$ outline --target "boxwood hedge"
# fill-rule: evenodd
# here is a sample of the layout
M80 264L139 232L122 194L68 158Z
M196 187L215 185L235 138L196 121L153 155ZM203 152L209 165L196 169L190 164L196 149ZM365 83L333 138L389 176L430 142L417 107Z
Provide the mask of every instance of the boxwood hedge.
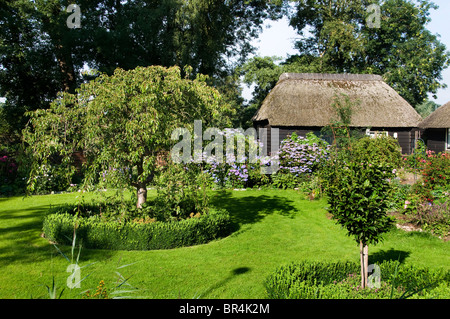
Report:
M61 245L71 245L73 238L74 230L76 230L77 242L82 242L82 246L86 248L120 250L147 250L168 249L207 243L212 240L227 236L231 232L230 219L228 212L222 209L210 209L209 213L201 216L178 221L144 223L130 222L104 221L98 215L87 217L77 217L63 209L47 215L43 224L43 231L46 238Z
M407 298L437 298L448 299L450 295L450 271L440 270L431 270L410 265L403 265L396 261L384 261L379 264L381 276L380 288L360 289L360 264L349 262L310 262L304 261L299 263L293 263L281 266L266 278L265 285L267 297L271 299L370 299Z

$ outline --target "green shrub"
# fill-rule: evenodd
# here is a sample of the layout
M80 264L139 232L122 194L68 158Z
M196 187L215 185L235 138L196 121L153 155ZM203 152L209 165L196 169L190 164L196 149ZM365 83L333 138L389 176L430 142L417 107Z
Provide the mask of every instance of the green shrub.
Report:
M279 267L276 271L267 278L265 282L265 286L268 297L272 299L291 299L294 295L298 298L303 298L307 299L314 295L318 286L323 285L327 285L331 283L335 280L342 280L350 273L359 271L359 265L350 262L342 263L307 262L305 261L300 263L293 263Z
M427 159L427 163L422 171L423 181L424 185L429 189L434 189L440 186L449 188L450 182L450 153L441 153L437 155L430 154Z
M450 192L450 154L446 153L434 154L434 152L428 151L421 170L422 179L411 187L411 191L406 198L403 210L409 221L421 226L425 230L430 231L436 235L445 236L450 232L450 203L448 199Z
M429 291L433 289L443 282L450 283L450 271L440 270L434 270L434 271L424 267L419 267L412 265L402 265L397 261L385 261L380 264L382 279L392 285L396 288L400 287L407 291L413 292L422 289L425 291ZM448 297L450 296L450 291L448 291ZM423 293L419 293L420 296Z
M450 201L442 203L422 203L418 205L415 211L411 212L407 215L408 221L421 226L424 230L429 231L437 235L442 236L446 236L450 231Z
M295 176L295 175L291 173L278 171L277 173L271 175L271 182L273 187L283 189L293 189L299 187L305 179L304 177Z
M299 136L294 132L286 137L281 143L278 153L280 164L280 172L292 174L296 176L308 176L314 173L328 158L330 147L325 141L319 138L312 133L308 133L306 138Z
M43 228L46 238L61 245L70 245L76 229L77 240L81 240L83 247L92 248L119 250L145 250L166 249L207 243L212 240L227 236L230 232L230 219L228 214L225 210L211 209L209 213L199 216L193 216L184 220L165 222L160 222L147 219L120 222L114 221L104 221L97 214L90 217L76 217L63 208L45 217Z
M450 153L441 153L437 155L430 151L428 151L426 160L424 160L424 166L421 170L422 179L421 182L415 183L411 189L411 193L418 196L421 201L433 202L442 198L447 198L447 195L450 190Z
M226 157L219 154L215 155L208 155L205 159L206 165L203 166L204 170L210 177L211 187L216 188L246 188L266 186L270 183L269 177L262 172L267 160L257 156L258 148L262 147L261 143L257 142L256 136L248 135L241 129L232 129L228 128L219 133L220 139L223 143L223 150L226 150ZM216 138L215 142L219 142ZM207 155L205 152L203 155Z
M412 204L410 203L411 195L410 197L411 189L411 185L406 184L402 184L397 180L395 179L391 181L392 191L390 198L389 197L390 203L390 210L393 211L402 211L408 208L408 205Z
M60 165L54 164L48 164L38 167L41 171L40 174L34 177L34 182L35 184L32 190L32 194L36 194L40 195L44 194L48 194L54 191L58 192L67 190L70 186L71 178L64 175L63 170Z
M209 196L207 190L207 176L200 171L195 165L184 165L172 163L164 168L163 172L156 178L155 182L157 189L157 193L156 197L153 201L149 200L145 205L147 210L151 210L151 214L159 221L167 221L173 219L186 219L192 212L193 214L208 212Z
M418 140L413 150L412 154L409 155L403 158L403 167L410 171L412 170L423 169L426 162L426 160L430 153L431 152L426 150L426 145L423 140Z
M361 299L374 298L378 299L411 297L420 298L434 297L445 298L450 297L450 272L441 270L437 271L431 271L426 268L420 268L410 265L402 265L397 261L385 261L379 264L381 276L381 282L379 288L360 289L359 264L351 262L337 262L333 263L323 262L310 262L304 261L299 263L292 263L280 267L265 280L265 287L268 298L275 299Z
M376 138L364 137L356 141L352 144L352 155L355 161L365 162L369 162L373 164L377 164L388 165L394 168L400 168L402 165L402 154L397 140L391 137L382 136Z

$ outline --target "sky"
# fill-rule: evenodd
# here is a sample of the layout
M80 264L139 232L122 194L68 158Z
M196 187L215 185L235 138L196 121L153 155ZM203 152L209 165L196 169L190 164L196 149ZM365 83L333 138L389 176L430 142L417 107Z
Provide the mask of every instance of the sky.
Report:
M258 48L256 56L278 56L284 59L290 55L298 53L294 48L294 42L297 35L293 28L290 27L286 18L282 20L266 23L263 32L258 39L253 42L253 45ZM446 45L448 51L450 51L450 0L434 0L433 2L440 7L436 10L431 10L430 17L432 20L426 28L434 34L439 34L441 42ZM438 99L435 99L430 95L429 99L440 105L450 102L450 66L442 74L442 83L448 84L449 88L439 90L436 95ZM251 98L251 89L244 86L243 95L246 99Z

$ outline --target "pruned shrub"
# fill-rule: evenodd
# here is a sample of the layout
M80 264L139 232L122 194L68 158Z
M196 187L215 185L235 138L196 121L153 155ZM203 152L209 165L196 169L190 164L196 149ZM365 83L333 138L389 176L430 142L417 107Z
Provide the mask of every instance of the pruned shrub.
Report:
M265 282L267 297L273 299L378 299L401 298L448 298L450 294L450 272L442 270L431 271L431 270L410 265L402 265L397 261L385 261L379 264L381 278L379 286L367 289L360 289L359 264L351 262L311 262L303 261L303 262L284 265L268 276Z
M377 164L388 165L394 168L400 168L402 165L402 155L400 147L397 140L391 137L382 136L376 138L368 137L364 137L354 142L351 146L352 150L353 150L352 155L355 161L365 162L369 162L373 164Z
M222 209L212 209L206 214L194 216L183 220L163 222L156 221L146 218L120 222L103 220L99 215L80 217L70 213L71 209L67 207L58 209L44 218L43 229L45 237L52 241L62 245L70 245L75 231L77 239L82 242L83 247L97 249L126 250L146 250L167 249L202 244L227 236L231 230L230 218L228 212Z
M314 296L315 286L320 285L326 285L330 284L335 280L342 280L350 273L359 272L359 265L350 262L334 263L311 262L303 261L305 262L287 264L280 267L266 279L265 284L266 291L269 298L274 299L310 298Z

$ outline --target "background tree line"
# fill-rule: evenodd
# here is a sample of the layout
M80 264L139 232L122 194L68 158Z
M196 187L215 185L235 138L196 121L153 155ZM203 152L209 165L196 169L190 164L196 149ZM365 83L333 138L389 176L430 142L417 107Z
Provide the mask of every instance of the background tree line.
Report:
M117 67L126 70L153 65L192 67L192 74L203 74L209 76L208 83L218 89L237 112L232 124L246 127L251 125L251 118L282 72L374 73L382 75L386 82L417 109L432 109L437 106L423 105L429 95L446 86L442 83L442 71L449 65L450 55L445 46L427 28L431 10L438 9L430 0L317 0L224 0L220 1L206 0L76 0L81 9L81 28L69 29L65 23L69 15L65 8L73 1L63 0L2 0L0 6L0 95L7 99L0 109L0 152L17 154L22 137L22 131L29 119L24 113L32 110L48 108L59 92L73 93L82 84L99 76L94 73L81 73L84 66L111 76ZM264 22L270 19L275 20L288 16L291 25L299 33L295 45L299 53L284 60L268 57L250 57L254 50L250 42L260 34ZM367 7L372 3L380 6L381 20L380 29L367 26ZM254 85L253 99L247 104L243 100L240 87L242 83Z
M377 74L383 76L384 81L392 87L425 117L438 106L433 102L427 101L429 94L435 95L438 89L447 87L442 81L442 71L449 66L450 56L445 45L441 43L438 36L433 34L426 28L430 20L430 11L439 9L433 2L426 0L413 1L409 0L301 0L293 2L287 14L291 25L298 33L295 45L299 53L284 60L274 57L254 57L241 68L244 83L254 86L253 98L248 107L246 122L251 118L247 115L254 113L270 90L276 83L280 74L286 72L345 73ZM380 7L380 25L376 27L368 21L374 13L367 9L374 4Z
M48 107L59 91L73 92L82 83L96 76L91 74L84 75L80 72L85 66L110 75L119 67L127 71L140 66L159 65L167 67L177 65L181 67L188 65L193 66L193 73L210 75L212 84L222 88L234 98L238 96L236 80L231 77L235 65L243 62L251 51L250 41L257 36L264 21L281 17L283 10L282 2L261 0L249 1L215 1L195 0L191 1L173 0L158 1L150 0L76 0L81 9L81 29L69 29L65 23L69 15L65 8L72 2L65 0L26 0L10 1L0 2L0 23L2 27L0 33L0 96L6 97L3 114L12 131L19 135L27 120L22 114L27 111Z

